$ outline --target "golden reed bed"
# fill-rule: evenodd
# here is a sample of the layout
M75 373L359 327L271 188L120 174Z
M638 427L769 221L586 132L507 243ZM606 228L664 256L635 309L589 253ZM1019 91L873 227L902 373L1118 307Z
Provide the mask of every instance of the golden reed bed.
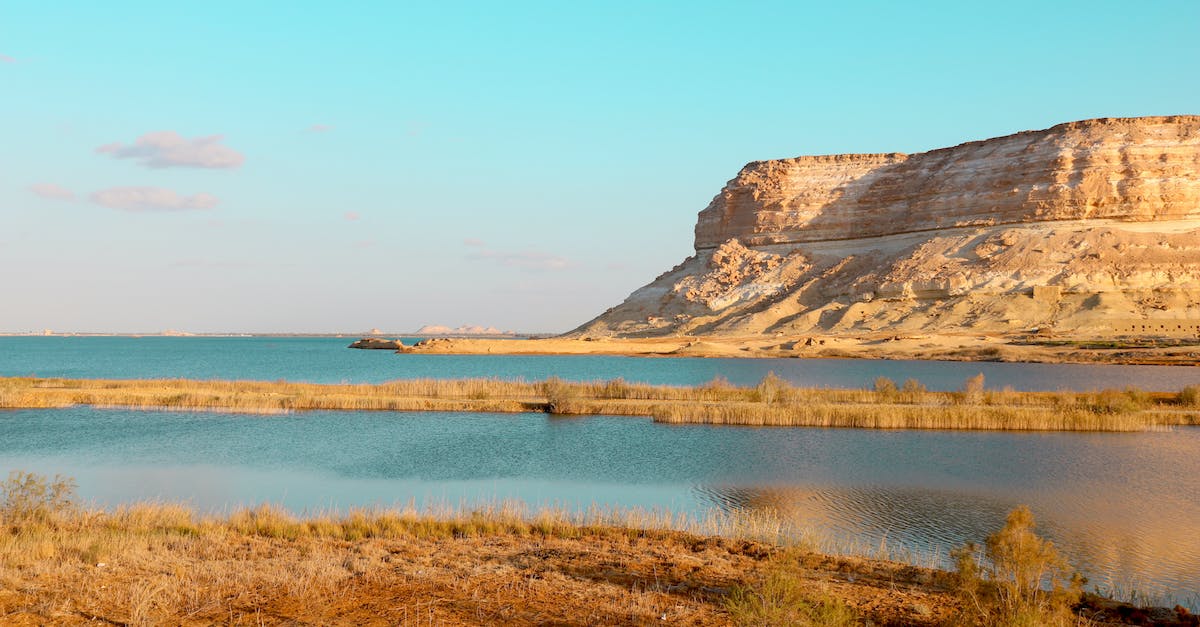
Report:
M1200 423L1200 387L1190 387L1178 392L1149 392L1133 388L1087 392L1027 392L985 390L982 374L967 380L958 392L932 392L913 379L900 385L881 377L870 390L797 388L770 373L756 386L734 386L720 379L699 386L685 387L632 384L620 379L575 384L554 378L539 382L482 379L396 381L373 385L238 381L0 378L0 408L50 408L80 405L146 409L203 410L268 413L310 410L507 412L544 412L563 415L608 415L647 416L662 423L911 429L1134 431Z

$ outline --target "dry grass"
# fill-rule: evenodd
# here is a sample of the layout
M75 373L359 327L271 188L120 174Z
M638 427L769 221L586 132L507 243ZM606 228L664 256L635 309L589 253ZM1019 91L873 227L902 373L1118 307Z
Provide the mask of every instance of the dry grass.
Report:
M0 408L42 408L81 405L148 409L207 410L261 413L319 410L530 412L648 416L665 423L866 428L1133 431L1176 425L1200 425L1200 394L1190 387L1181 392L1148 392L1136 389L1085 392L1022 392L985 389L982 375L970 378L958 392L931 392L912 378L899 387L885 377L877 380L872 390L798 388L771 374L755 386L739 387L720 379L699 386L685 387L632 384L619 379L578 383L552 378L540 383L491 379L438 380L430 379L396 381L375 385L330 385L284 382L161 380L92 380L0 378Z
M731 616L726 600L732 590L754 590L761 570L784 548L759 541L706 536L666 528L678 521L660 514L603 512L581 514L502 507L435 513L406 510L379 510L299 517L270 504L220 517L203 516L175 504L135 504L109 512L63 506L38 519L11 520L0 510L5 530L0 536L0 622L7 624L278 624L645 624L651 623L728 624ZM910 566L820 557L822 568L806 580L788 583L808 595L825 594L824 573L884 573L892 581ZM869 604L868 616L904 615L907 600L867 587L844 594L836 603ZM942 594L942 607L951 609L954 599Z
M1071 622L1070 603L1079 593L1038 587L1045 576L1066 569L1054 549L1032 534L1027 509L1012 513L1005 529L988 538L984 563L965 549L956 574L884 561L823 555L802 544L783 545L756 539L763 530L779 529L759 514L746 521L735 515L690 522L668 514L624 511L530 511L513 504L469 510L366 510L299 517L277 506L264 505L223 516L204 516L177 504L141 503L106 511L78 507L69 481L15 472L0 488L0 621L4 624L430 624L694 624L801 625L902 624L907 625L1004 624L1008 615ZM672 528L679 524L694 525L691 532Z

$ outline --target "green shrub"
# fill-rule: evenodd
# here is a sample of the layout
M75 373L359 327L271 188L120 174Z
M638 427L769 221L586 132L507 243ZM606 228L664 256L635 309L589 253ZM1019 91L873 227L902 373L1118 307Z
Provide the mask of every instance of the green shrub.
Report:
M1087 409L1095 413L1103 414L1118 415L1133 413L1144 409L1143 402L1139 400L1138 396L1116 390L1108 389L1094 394L1086 405Z

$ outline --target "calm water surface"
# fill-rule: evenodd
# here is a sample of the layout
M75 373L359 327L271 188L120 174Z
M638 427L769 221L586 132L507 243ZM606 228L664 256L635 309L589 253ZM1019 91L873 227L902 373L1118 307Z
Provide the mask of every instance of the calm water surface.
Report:
M638 358L611 356L402 355L387 351L345 349L354 338L0 337L0 376L26 376L90 378L188 378L370 383L419 377L491 377L538 380L554 375L569 380L592 380L622 377L630 381L658 384L691 385L707 382L719 374L736 384L753 384L771 371L794 383L819 387L869 387L877 376L887 376L899 381L914 377L936 390L958 389L967 377L983 372L989 387L1011 386L1019 390L1090 390L1133 385L1156 390L1177 390L1187 385L1200 384L1200 367L1116 366L823 359Z
M317 412L265 417L214 413L147 412L76 408L56 410L0 410L0 473L13 469L75 476L84 497L108 505L150 498L183 500L210 511L272 500L298 511L382 504L479 502L509 499L572 508L606 505L694 512L771 508L837 543L909 549L926 560L968 540L982 541L1018 503L1031 505L1042 529L1097 586L1143 591L1197 606L1200 594L1200 429L1134 434L946 432L671 426L636 418L561 419L538 415ZM754 383L768 371L807 385L863 387L877 376L917 377L933 388L956 389L966 377L984 371L989 386L1011 385L1019 389L1089 389L1130 385L1169 390L1200 382L1194 368L1133 367L830 360L641 359L613 357L421 356L344 349L350 338L0 338L0 375L84 377L161 377L370 382L413 377L490 377L538 379L553 375L580 380L619 378L656 383L693 384L721 375L737 383Z

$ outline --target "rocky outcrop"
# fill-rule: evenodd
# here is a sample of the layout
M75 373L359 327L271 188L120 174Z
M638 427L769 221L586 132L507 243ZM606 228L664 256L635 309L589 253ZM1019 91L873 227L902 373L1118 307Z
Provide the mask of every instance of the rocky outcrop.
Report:
M404 348L403 343L399 340L390 340L378 338L362 338L349 345L348 348L359 349L392 350L399 350Z
M573 334L643 336L680 334L845 333L965 330L1002 333L1038 327L1102 334L1110 332L1114 320L1200 318L1200 164L1200 115L1088 120L917 154L836 155L757 162L747 165L700 214L695 231L696 254Z

